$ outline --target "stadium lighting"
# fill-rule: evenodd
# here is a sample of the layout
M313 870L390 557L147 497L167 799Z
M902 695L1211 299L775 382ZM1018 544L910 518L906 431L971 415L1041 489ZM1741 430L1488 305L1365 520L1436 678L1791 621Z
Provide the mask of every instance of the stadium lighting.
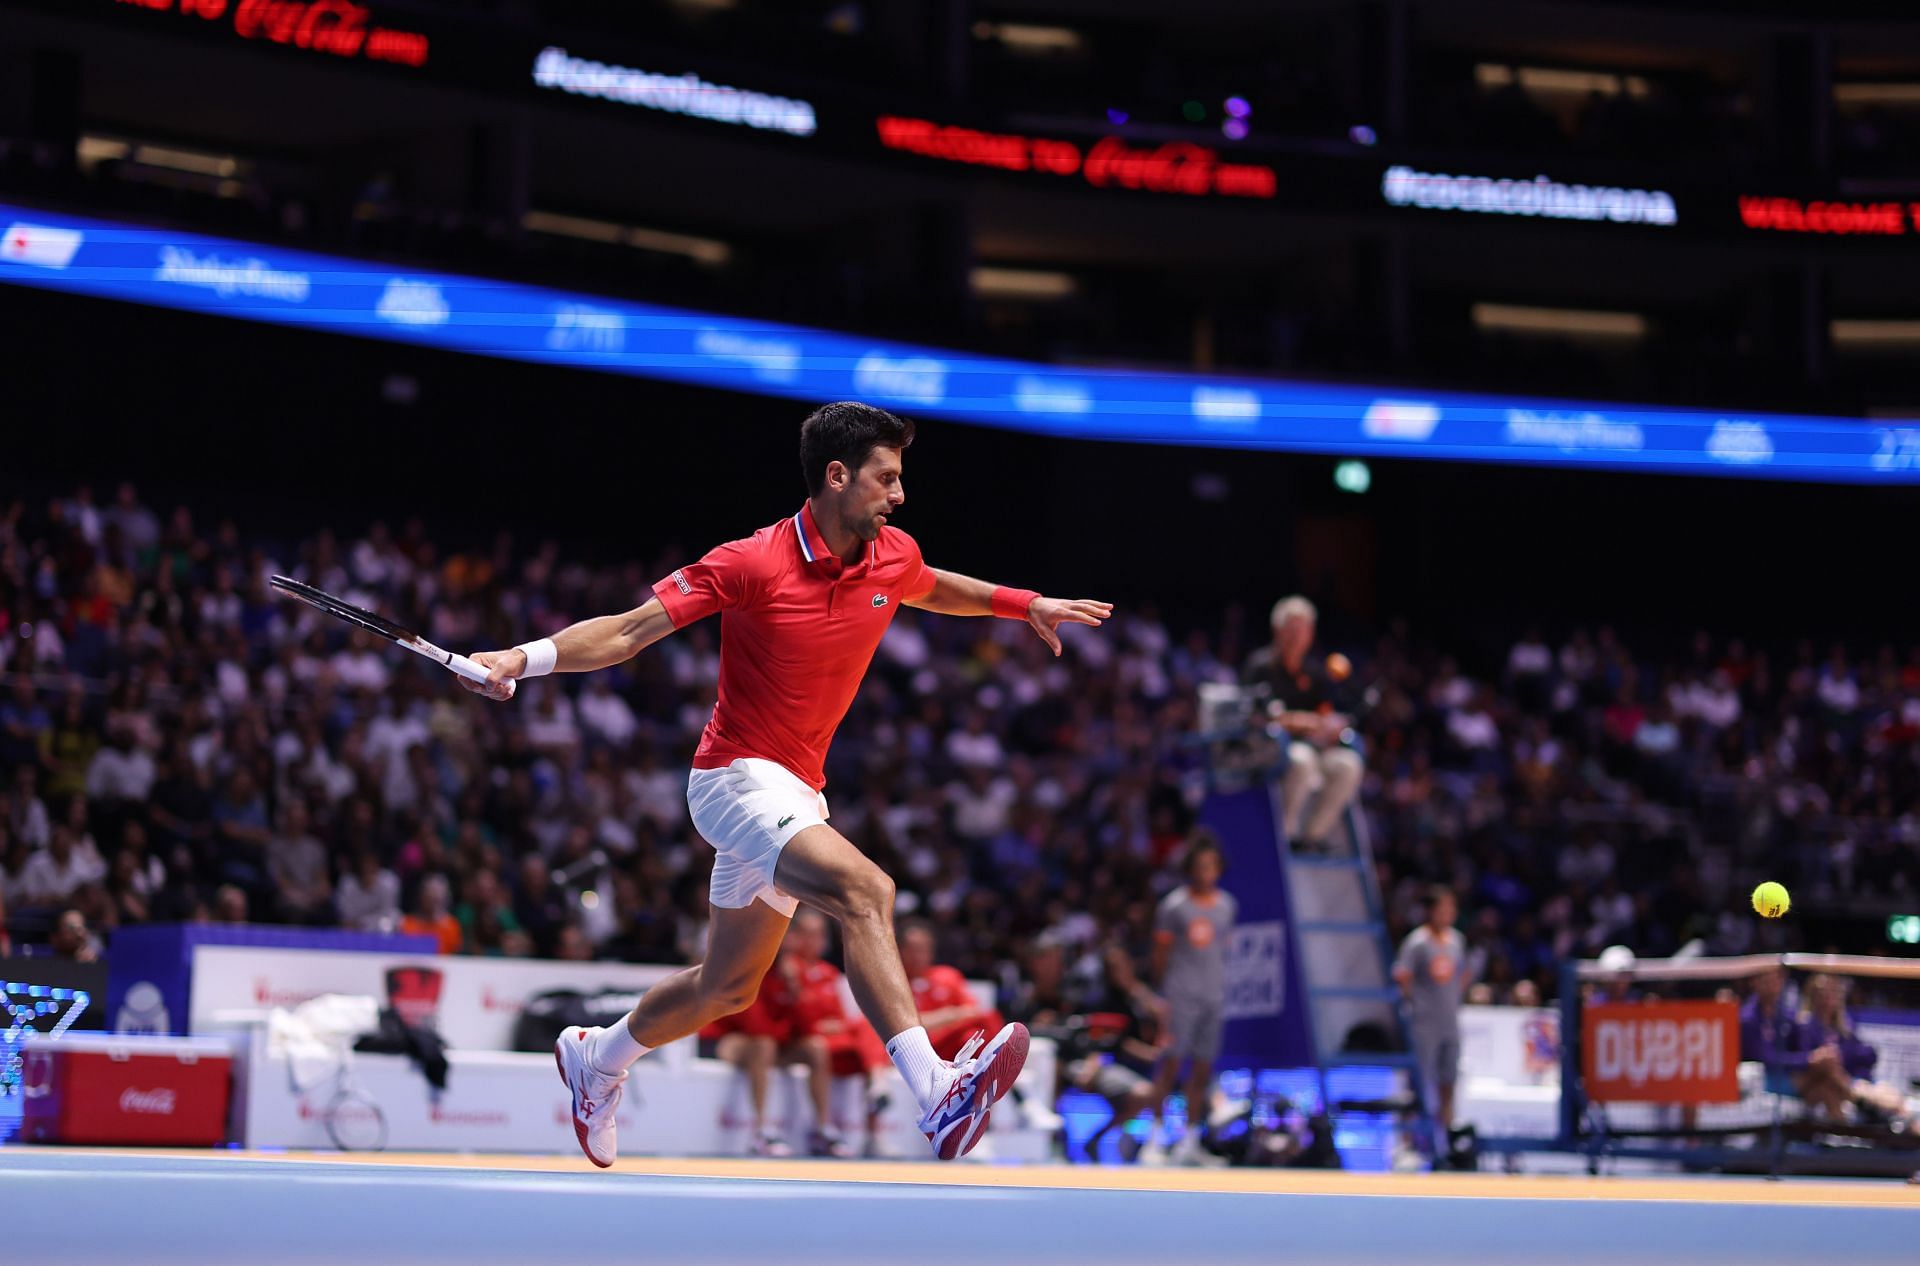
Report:
M718 267L730 262L733 249L725 242L683 234L543 211L535 209L525 213L522 224L526 231L614 245L624 245L635 249L680 256L703 265Z
M1635 98L1645 98L1650 92L1650 84L1640 76L1531 66L1515 68L1495 63L1481 63L1475 67L1476 84L1483 89L1505 87L1517 81L1528 93L1584 98L1596 92L1609 96L1625 94Z
M1077 288L1073 277L1063 272L991 267L977 267L971 270L970 283L975 294L984 298L1057 299L1071 295Z
M1476 302L1471 309L1472 323L1479 329L1511 333L1552 335L1591 339L1642 339L1647 333L1646 317L1638 313L1549 308Z
M1355 494L1364 494L1371 488L1371 470L1364 461L1348 460L1337 464L1334 471L1334 483L1340 490Z
M1077 288L1074 277L1064 272L983 266L971 269L970 280L972 291L977 297L1031 300L1049 300L1065 298L1073 294Z
M1834 85L1833 96L1836 103L1847 105L1889 105L1911 107L1920 103L1920 83L1902 82L1855 82Z
M1920 945L1920 914L1892 915L1887 920L1886 936L1889 942L1899 944Z
M1835 345L1858 346L1909 346L1920 342L1920 320L1835 319L1830 324L1830 336Z
M997 40L1011 51L1029 55L1044 55L1077 52L1083 43L1081 33L1066 27L1034 24L977 22L972 29L975 38L982 40Z

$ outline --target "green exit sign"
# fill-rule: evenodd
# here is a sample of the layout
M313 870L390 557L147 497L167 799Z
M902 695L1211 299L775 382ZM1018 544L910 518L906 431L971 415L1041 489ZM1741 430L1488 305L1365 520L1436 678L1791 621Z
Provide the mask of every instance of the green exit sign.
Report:
M1920 945L1920 915L1909 914L1889 916L1887 924L1887 940L1892 943Z

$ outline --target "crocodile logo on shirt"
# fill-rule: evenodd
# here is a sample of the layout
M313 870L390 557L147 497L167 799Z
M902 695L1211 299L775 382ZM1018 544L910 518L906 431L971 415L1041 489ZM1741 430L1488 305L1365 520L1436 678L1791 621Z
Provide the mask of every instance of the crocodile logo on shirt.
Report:
M879 608L888 604L888 596L884 594L875 594L872 599L872 607Z
M790 814L778 820L776 829L784 828L787 824L794 820L797 814Z

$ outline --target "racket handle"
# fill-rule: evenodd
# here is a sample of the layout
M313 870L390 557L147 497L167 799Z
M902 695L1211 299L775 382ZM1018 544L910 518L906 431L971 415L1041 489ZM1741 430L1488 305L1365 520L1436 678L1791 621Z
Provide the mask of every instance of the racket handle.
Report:
M489 669L466 657L457 653L451 653L446 665L448 669L463 677L478 683L485 683L489 677ZM510 698L517 692L517 682L513 679L507 679L505 684Z

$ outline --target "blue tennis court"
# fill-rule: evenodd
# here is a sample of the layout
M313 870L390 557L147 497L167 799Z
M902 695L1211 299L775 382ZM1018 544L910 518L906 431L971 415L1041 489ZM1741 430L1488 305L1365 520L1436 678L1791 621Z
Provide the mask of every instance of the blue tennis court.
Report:
M682 1174L475 1167L472 1157L362 1162L15 1150L0 1151L0 1185L13 1245L26 1263L201 1263L218 1257L278 1263L459 1263L466 1266L629 1256L636 1261L671 1263L841 1263L864 1260L934 1263L1296 1262L1338 1266L1417 1262L1512 1266L1677 1262L1693 1265L1818 1262L1842 1245L1849 1264L1912 1263L1920 1236L1920 1192L1885 1185L1478 1177L1452 1184L1432 1175L1399 1181L1386 1176L1273 1174L1258 1191L1259 1175L1167 1173L1158 1189L1099 1187L1100 1172L966 1168L950 1183L933 1167L664 1163Z

